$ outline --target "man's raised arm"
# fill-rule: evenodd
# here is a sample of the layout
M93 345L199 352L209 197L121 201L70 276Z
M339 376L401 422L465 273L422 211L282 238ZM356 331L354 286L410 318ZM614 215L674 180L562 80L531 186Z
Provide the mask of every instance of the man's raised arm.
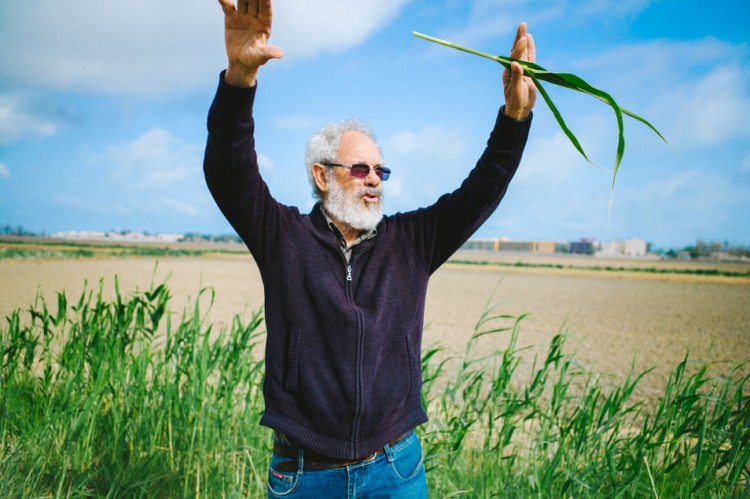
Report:
M282 57L283 53L280 48L268 45L272 21L271 0L239 0L236 6L234 0L218 0L225 15L225 41L228 64L218 88L208 116L208 137L204 160L204 171L207 184L217 204L227 219L248 246L259 263L268 255L273 254L272 244L277 240L278 216L270 216L271 212L278 215L280 208L271 195L259 172L254 137L254 121L252 112L256 88L256 79L259 67L271 59Z
M225 15L225 43L228 63L224 81L232 85L244 87L250 87L255 85L258 69L271 59L280 59L283 55L283 51L279 47L268 45L268 40L271 34L272 22L272 0L239 0L236 6L234 0L218 0Z

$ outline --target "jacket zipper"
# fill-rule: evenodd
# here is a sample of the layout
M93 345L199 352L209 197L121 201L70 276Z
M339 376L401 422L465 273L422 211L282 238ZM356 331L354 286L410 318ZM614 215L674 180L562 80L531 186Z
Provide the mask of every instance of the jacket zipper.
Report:
M357 307L354 302L353 293L353 279L352 264L354 259L353 255L346 264L346 281L345 285L347 300L355 313L357 321L357 345L355 373L356 382L355 397L355 413L352 426L351 449L353 455L357 455L359 426L363 411L364 398L363 393L364 389L363 384L362 367L364 355L364 323L361 311Z

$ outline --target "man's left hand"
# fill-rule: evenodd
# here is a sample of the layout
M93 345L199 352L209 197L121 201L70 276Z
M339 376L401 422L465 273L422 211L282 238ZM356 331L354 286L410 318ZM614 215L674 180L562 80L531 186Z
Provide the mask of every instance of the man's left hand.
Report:
M523 68L518 62L512 62L510 72L507 68L503 74L503 84L506 104L505 109L505 115L519 120L525 119L530 113L535 103L537 90L531 78L524 76ZM510 55L513 58L532 62L536 62L536 54L534 40L531 34L527 33L527 24L522 22L518 27L515 40Z

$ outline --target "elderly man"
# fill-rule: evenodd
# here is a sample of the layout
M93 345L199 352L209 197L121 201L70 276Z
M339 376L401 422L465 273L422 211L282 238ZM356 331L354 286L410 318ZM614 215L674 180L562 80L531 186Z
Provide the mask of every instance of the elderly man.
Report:
M383 186L391 172L382 162L380 150L369 128L354 120L326 127L309 140L306 163L313 193L319 201L308 215L275 200L260 176L254 144L253 105L259 66L283 55L281 49L268 45L272 22L271 0L219 0L225 15L225 38L228 63L209 113L204 171L208 185L220 209L249 248L260 270L264 285L267 338L264 388L265 410L260 423L274 430L274 449L268 476L269 497L426 497L426 486L421 448L413 429L427 420L420 398L421 383L420 352L426 291L429 277L496 209L519 163L528 133L536 89L516 62L503 76L505 100L483 154L460 188L439 198L431 207L384 217L381 205ZM515 58L535 61L534 41L521 23L511 53Z

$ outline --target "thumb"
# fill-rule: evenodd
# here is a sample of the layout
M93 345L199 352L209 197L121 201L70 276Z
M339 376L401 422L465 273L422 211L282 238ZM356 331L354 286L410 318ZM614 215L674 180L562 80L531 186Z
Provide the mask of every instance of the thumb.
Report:
M280 47L271 45L264 48L264 55L269 59L281 59L284 55L284 51Z

